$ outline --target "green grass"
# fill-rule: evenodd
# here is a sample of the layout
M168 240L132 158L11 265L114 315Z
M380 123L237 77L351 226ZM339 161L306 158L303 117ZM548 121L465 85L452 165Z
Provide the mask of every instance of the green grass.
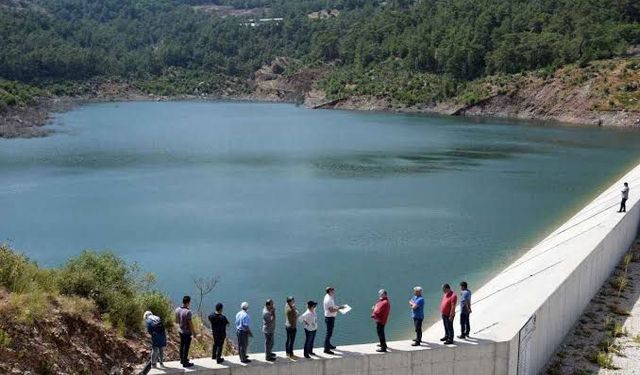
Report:
M11 346L12 340L8 333L2 329L0 327L0 349L8 348Z
M603 351L593 353L589 356L589 360L593 363L601 367L602 368L609 369L613 369L615 368L613 364L613 356L610 354Z

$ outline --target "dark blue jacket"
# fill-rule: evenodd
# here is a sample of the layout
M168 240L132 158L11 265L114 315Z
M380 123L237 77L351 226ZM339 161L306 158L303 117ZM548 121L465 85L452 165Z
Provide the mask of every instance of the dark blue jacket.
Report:
M158 326L153 324L153 322L151 319L147 319L147 331L150 333L152 346L157 347L166 347L166 331L161 322Z

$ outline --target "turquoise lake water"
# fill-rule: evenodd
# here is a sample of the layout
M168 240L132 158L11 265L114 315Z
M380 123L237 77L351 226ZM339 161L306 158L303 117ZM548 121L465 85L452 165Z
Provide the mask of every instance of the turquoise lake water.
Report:
M130 102L86 105L55 117L52 127L57 131L49 138L0 140L0 237L43 265L56 266L85 249L109 249L158 276L158 285L177 302L184 293L195 294L192 277L217 276L221 280L212 297L206 300L207 312L217 300L225 303L227 316L234 316L241 301L249 301L257 332L261 305L266 298L274 298L279 311L277 350L284 350L283 306L286 295L294 295L300 306L310 298L321 302L325 285L336 286L338 303L349 303L354 311L338 318L334 342L338 345L376 340L375 328L369 316L378 289L387 288L393 308L387 334L390 339L410 338L412 329L407 304L413 285L422 285L426 291L428 320L436 320L440 285L467 280L473 290L541 238L640 160L640 132L527 124L515 122L411 115L310 110L292 105L220 102ZM252 351L261 351L262 340L258 337L252 344ZM322 343L324 327L322 323L316 344ZM303 333L299 333L296 347L302 345Z

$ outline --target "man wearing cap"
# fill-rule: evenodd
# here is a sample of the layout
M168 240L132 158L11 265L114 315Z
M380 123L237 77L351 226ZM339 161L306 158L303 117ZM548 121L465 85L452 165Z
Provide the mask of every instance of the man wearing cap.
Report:
M307 302L307 310L301 315L300 319L303 325L305 333L304 356L305 358L310 359L312 355L316 355L313 352L314 340L316 335L317 327L317 320L316 309L317 303L311 300Z
M346 306L342 305L336 305L335 300L335 289L332 287L326 287L326 294L323 301L323 305L326 327L326 334L324 342L324 353L334 355L332 354L336 354L331 350L337 348L331 344L331 339L335 323L335 319L339 310L343 309Z
M297 332L297 320L299 316L298 310L296 309L294 296L288 296L286 301L285 310L285 320L286 338L285 349L286 353L289 358L295 358L294 351L294 345L295 339Z
M409 304L416 334L416 337L412 345L413 346L419 346L422 341L422 324L424 317L424 299L422 295L423 289L419 286L415 286L413 290L414 295L409 302Z
M273 301L274 300L268 299L262 312L263 316L263 325L262 329L265 336L265 359L268 361L276 361L276 356L273 352L274 340L274 336L276 323L275 308Z
M387 347L384 329L387 322L390 311L390 303L389 303L386 290L382 289L378 293L379 298L376 304L372 308L372 313L371 317L376 323L376 327L377 333L380 343L380 348L375 351L380 352L387 352Z
M251 319L248 313L249 304L246 302L242 302L240 311L236 315L235 323L238 341L239 356L242 363L249 363L252 361L248 359L247 351L249 342L249 337L253 337L250 327L251 323Z

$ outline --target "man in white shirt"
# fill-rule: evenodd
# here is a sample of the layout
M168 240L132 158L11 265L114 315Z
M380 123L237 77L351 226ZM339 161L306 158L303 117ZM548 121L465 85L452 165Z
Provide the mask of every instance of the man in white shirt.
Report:
M326 327L326 334L324 342L324 353L333 355L335 353L331 350L337 348L331 344L331 339L335 323L335 319L339 311L345 307L344 305L336 305L335 300L335 291L333 287L326 287L326 294L323 301L323 305Z
M624 186L621 192L622 198L619 211L618 210L619 213L626 212L626 202L628 199L629 191L629 187L627 181L626 183L625 181Z
M307 301L307 311L300 316L302 317L299 318L303 325L305 333L304 356L305 358L310 359L312 355L316 355L313 352L313 346L317 328L317 316L315 311L317 303L313 301Z

